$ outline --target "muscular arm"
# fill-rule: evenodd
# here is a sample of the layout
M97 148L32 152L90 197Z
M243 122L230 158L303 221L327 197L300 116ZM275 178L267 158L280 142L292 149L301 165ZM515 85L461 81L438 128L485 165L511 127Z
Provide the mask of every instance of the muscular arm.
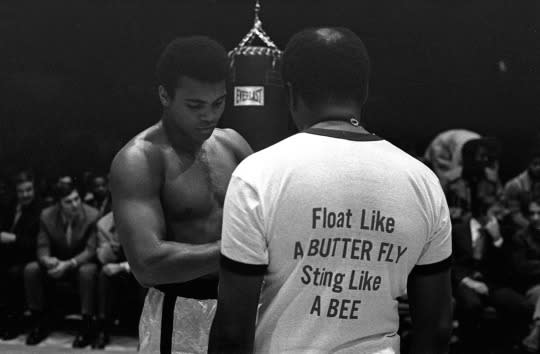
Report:
M239 133L232 129L224 129L227 135L227 138L236 158L238 164L245 158L253 153L252 149L248 143Z
M217 311L211 328L208 351L210 353L252 353L254 344L256 319L261 287L266 266L241 264L222 256L222 265L220 271L220 276Z
M217 271L219 259L219 242L196 245L165 241L166 229L163 211L160 199L161 176L160 155L146 147L133 146L127 148L118 154L114 160L111 169L111 188L113 204L113 212L120 240L134 275L141 284L148 287L163 284L188 281Z
M449 349L449 342L451 333L452 311L451 300L450 267L447 266L441 269L430 270L422 269L421 268L430 266L419 266L410 273L408 280L408 292L411 314L413 325L413 336L411 352L420 354L437 353L447 353Z

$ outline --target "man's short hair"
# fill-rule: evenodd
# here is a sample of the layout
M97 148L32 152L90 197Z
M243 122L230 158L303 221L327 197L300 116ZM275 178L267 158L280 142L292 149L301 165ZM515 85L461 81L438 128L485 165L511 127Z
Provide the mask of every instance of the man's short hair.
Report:
M297 94L308 104L314 104L331 100L353 100L363 104L367 98L370 68L370 63L366 48L360 38L348 28L324 28L320 29L310 28L295 34L289 41L283 54L282 67L282 76L284 81L290 83Z
M54 189L54 196L56 201L59 202L64 198L71 194L74 190L78 192L78 190L75 185L76 184L70 183L64 183L60 181L55 184Z
M163 86L167 92L169 96L173 97L178 84L178 80L183 76L205 82L214 83L226 80L228 69L228 59L226 50L221 44L210 38L203 36L192 36L188 37L177 38L169 43L159 58L156 68L156 73L158 84Z
M97 179L102 179L106 182L108 182L108 176L104 174L96 174L92 176L90 180L94 184Z
M534 197L530 197L527 204L529 208L532 203L536 204L540 206L540 197L536 196Z
M520 209L523 214L523 215L528 216L530 215L530 207L533 203L539 206L540 206L540 197L534 196L536 197L533 197L529 195L525 195L520 198Z
M27 182L31 182L34 183L34 175L32 171L30 170L22 170L15 174L13 178L13 182L15 186L19 185L19 184Z
M474 139L467 141L463 146L461 151L462 157L462 177L466 180L471 181L481 179L485 177L485 173L484 168L489 167L494 167L499 158L501 150L501 146L498 140L494 137L481 137L483 138ZM486 153L486 161L477 161L475 156L480 148L484 148Z

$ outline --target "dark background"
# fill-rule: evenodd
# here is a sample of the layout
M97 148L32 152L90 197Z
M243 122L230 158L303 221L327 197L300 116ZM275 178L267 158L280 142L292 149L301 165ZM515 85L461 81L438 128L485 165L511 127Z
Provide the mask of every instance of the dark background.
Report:
M233 49L253 25L253 0L187 0L165 1L119 0L18 0L5 0L0 3L0 160L4 175L22 166L33 166L38 174L45 176L94 170L106 171L116 151L135 134L159 119L160 107L155 93L154 66L161 50L173 37L190 34L204 34L218 39L229 49ZM306 26L339 25L351 28L364 40L371 56L373 69L370 99L364 111L368 129L404 148L421 153L437 132L452 128L464 128L499 137L503 144L502 175L504 181L524 168L527 159L519 152L527 147L534 133L540 131L540 0L469 0L334 1L305 0L263 1L261 18L266 31L281 49L292 33ZM499 61L505 61L507 72L499 70Z

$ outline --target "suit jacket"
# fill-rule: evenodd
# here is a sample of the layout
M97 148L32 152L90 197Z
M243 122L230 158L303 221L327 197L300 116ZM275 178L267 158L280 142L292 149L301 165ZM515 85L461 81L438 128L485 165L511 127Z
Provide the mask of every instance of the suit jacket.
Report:
M471 218L469 217L462 222L454 225L452 230L453 252L452 281L454 286L458 286L464 277L472 277L477 271L483 275L483 280L490 287L513 286L511 267L508 250L509 246L509 242L505 239L501 247L496 247L488 234L484 247L482 256L480 261L474 259L473 254L474 254L470 222Z
M524 290L536 285L540 284L540 232L529 227L519 231L514 235L511 252L511 258L516 274L521 286Z
M74 257L79 265L94 260L96 252L96 222L98 215L97 210L85 204L82 204L82 214L73 222L71 243L68 245L66 234L66 226L61 213L60 206L56 204L42 211L40 219L40 230L38 235L37 248L37 255L39 260L45 256L51 256L56 257L61 260L68 260Z
M98 210L99 214L99 217L102 217L111 212L112 208L112 202L110 194L103 200L101 204L97 201L92 193L89 193L85 198L85 203L90 206Z
M8 258L7 263L11 264L26 263L35 260L35 253L37 236L39 229L39 220L41 211L41 207L39 201L35 199L32 203L22 209L20 217L15 225L12 224L15 217L17 205L13 205L13 207L8 209L2 224L0 227L0 231L10 232L16 234L16 240L13 244L1 245L3 257Z
M126 262L126 259L123 250L118 238L114 221L113 213L109 212L98 220L97 225L97 257L101 264L116 263Z

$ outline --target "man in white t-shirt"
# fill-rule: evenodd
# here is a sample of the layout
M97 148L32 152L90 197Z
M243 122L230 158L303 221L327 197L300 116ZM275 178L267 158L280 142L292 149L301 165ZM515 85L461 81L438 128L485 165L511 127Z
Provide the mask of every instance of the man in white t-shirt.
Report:
M350 30L342 28L322 28L305 30L293 36L284 52L282 74L288 88L290 109L297 126L304 131L246 158L237 168L229 184L224 207L221 251L222 255L217 311L210 337L209 352L244 353L400 353L398 304L397 298L408 292L414 332L411 353L442 353L447 351L451 327L451 289L450 282L451 226L446 200L437 178L428 168L390 143L366 131L360 124L360 113L367 96L369 61L363 42Z

